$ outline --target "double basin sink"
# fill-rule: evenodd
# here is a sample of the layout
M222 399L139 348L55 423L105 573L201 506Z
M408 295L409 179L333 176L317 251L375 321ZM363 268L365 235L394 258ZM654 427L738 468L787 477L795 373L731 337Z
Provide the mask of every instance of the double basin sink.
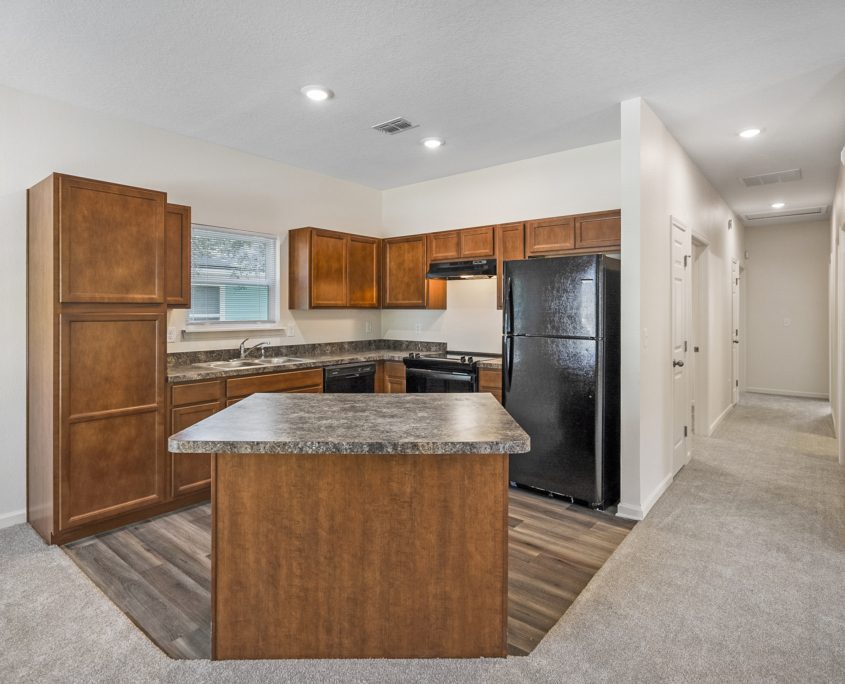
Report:
M273 358L255 359L237 359L226 361L200 363L194 364L195 366L222 370L246 368L274 366L307 361L305 359L290 357L271 357Z

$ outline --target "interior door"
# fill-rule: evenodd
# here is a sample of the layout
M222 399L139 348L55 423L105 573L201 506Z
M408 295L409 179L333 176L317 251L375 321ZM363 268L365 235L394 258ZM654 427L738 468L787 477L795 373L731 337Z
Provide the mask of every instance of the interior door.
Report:
M513 454L510 459L510 480L591 503L601 502L601 494L598 490L596 463L596 381L597 346L596 340L536 337L505 338L506 371L503 380L504 407L530 436L532 449L526 454Z
M732 393L732 403L736 404L738 400L739 390L739 348L740 344L739 331L739 275L737 262L734 258L732 261L731 285L732 295L732 324L731 335L732 379L731 389Z
M671 331L673 392L673 426L672 431L673 453L673 470L676 474L689 460L688 435L690 415L688 356L690 297L691 234L688 229L673 218L671 224L671 310L672 314Z

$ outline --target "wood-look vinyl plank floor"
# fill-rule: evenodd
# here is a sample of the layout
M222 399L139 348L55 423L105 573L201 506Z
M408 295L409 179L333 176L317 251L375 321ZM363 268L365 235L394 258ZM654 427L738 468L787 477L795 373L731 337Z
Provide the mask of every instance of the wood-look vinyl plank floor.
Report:
M81 540L63 547L69 556L114 603L170 657L180 659L210 658L210 589L211 517L208 503ZM555 624L631 529L634 523L522 489L510 489L509 525L508 655L527 656Z

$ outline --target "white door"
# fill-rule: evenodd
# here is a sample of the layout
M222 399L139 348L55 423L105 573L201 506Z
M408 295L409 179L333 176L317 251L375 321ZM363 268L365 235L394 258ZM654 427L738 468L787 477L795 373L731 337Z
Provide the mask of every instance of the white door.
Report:
M688 437L690 414L688 358L690 319L690 297L691 233L685 226L673 218L671 222L671 331L673 394L673 472L676 473L689 461Z
M732 394L732 403L736 404L738 400L739 390L739 308L740 304L739 297L739 273L737 261L733 258L732 262L731 279L732 297L732 321L731 336L732 358L732 382L731 386Z

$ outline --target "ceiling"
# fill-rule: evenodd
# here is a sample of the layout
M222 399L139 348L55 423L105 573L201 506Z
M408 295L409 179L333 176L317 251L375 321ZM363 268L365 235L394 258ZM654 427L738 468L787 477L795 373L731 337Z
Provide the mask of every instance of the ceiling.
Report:
M0 84L130 119L377 188L384 189L618 138L620 100L643 95L738 214L766 211L779 198L790 207L830 204L845 133L845 4L841 0L681 2L666 0L568 2L559 0L419 0L349 0L217 2L154 0L116 5L108 0L4 0L0 12ZM804 180L779 186L744 188L739 176L796 168L803 168ZM369 126L397 116L405 116L420 127L394 136L375 133ZM321 83L335 90L336 98L318 105L300 95L301 85ZM444 136L447 145L432 153L418 143L425 136ZM765 129L757 139L745 141L735 134L751 124Z

